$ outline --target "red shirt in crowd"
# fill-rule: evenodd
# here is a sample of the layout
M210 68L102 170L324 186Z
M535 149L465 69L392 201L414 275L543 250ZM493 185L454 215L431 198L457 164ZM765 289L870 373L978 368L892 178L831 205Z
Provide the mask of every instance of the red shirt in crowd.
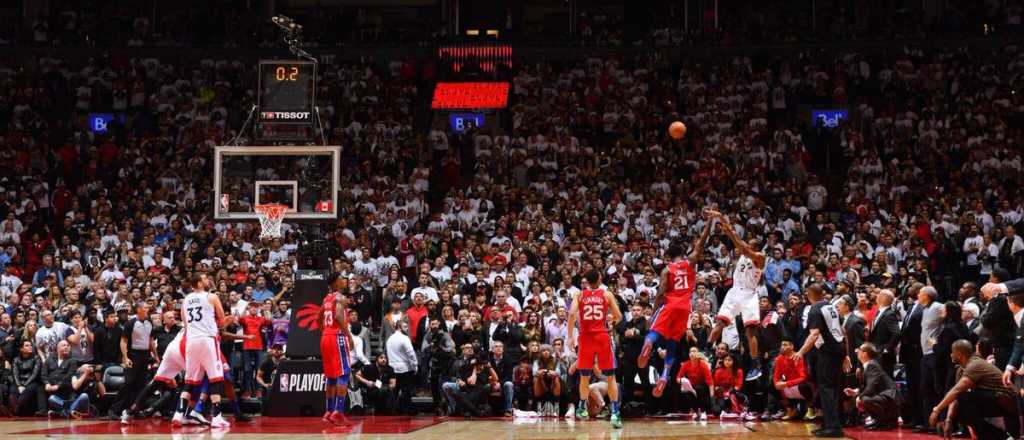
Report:
M710 366L705 362L699 359L692 359L682 364L677 375L677 381L681 382L682 378L686 377L693 386L702 384L710 387L714 387L714 381L711 374Z
M713 383L722 388L725 393L728 393L742 388L744 377L742 369L736 369L735 375L726 368L719 368L714 371L713 379Z
M418 307L414 305L407 310L407 314L410 324L410 334L408 335L411 340L415 341L420 323L424 317L428 315L429 310L423 306Z
M245 335L253 335L253 338L248 338L243 340L243 350L263 350L262 328L272 326L271 320L259 315L245 315L239 319Z
M795 361L788 355L779 355L776 359L774 368L773 383L782 382L788 387L799 385L807 380L807 374L803 357ZM783 376L786 379L783 381Z

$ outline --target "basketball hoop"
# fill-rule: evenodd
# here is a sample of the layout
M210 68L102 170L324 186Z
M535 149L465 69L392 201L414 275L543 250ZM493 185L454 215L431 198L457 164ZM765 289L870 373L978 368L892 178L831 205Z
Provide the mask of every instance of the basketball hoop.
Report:
M265 204L255 205L255 210L258 215L261 227L260 236L261 239L281 238L281 226L284 215L289 208L284 204Z

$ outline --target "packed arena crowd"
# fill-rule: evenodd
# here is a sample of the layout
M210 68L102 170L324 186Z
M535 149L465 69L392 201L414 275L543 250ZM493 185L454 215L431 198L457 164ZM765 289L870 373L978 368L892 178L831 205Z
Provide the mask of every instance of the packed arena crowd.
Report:
M424 396L438 415L570 416L582 400L592 415L605 411L608 381L591 376L590 396L580 396L567 315L589 272L596 273L625 316L612 327L624 415L687 414L699 419L792 420L820 418L836 398L842 425L897 426L965 432L969 425L981 439L998 429L1019 436L1017 394L1023 348L1017 338L1024 302L1012 280L1024 274L1024 240L1014 232L1024 217L1024 197L1019 193L1023 52L1013 45L992 49L956 47L943 51L905 50L886 54L830 53L754 61L745 57L674 64L656 53L521 64L513 73L510 130L454 133L441 124L417 133L412 116L423 95L420 66L410 62L339 63L323 71L321 100L328 144L345 146L340 220L328 226L330 264L348 301L353 345L352 409L382 414L413 411ZM252 64L226 59L179 65L154 59L95 58L82 65L43 57L28 69L0 68L0 123L5 127L0 154L0 336L2 412L20 415L135 417L173 412L175 388L147 386L180 328L179 306L193 275L206 274L232 320L220 344L231 371L233 411L244 419L239 403L265 398L287 339L301 228L286 223L282 239L260 240L256 224L212 222L211 148L234 138L254 97ZM711 208L724 213L702 247L685 340L658 349L644 369L638 364L671 246L691 253ZM765 257L756 319L718 318L740 258L739 241ZM816 375L821 350L802 350L810 334L841 346L844 375L823 387ZM845 105L853 116L832 130L800 119L801 106L824 103ZM839 313L840 333L825 337L807 316L820 299ZM106 111L128 115L107 134L96 135L84 125L84 113ZM690 130L682 141L666 137L665 126L684 120ZM978 422L982 414L1006 414L1005 424ZM840 153L827 163L817 159L826 148ZM664 394L654 392L661 378L668 378Z

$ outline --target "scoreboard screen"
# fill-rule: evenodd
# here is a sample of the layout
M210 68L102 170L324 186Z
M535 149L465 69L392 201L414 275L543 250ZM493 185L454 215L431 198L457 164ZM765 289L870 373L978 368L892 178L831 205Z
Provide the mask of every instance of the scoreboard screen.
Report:
M259 62L259 91L258 100L260 121L271 122L280 122L309 123L312 119L312 111L315 101L315 81L316 75L315 66L312 62L295 60L264 60Z

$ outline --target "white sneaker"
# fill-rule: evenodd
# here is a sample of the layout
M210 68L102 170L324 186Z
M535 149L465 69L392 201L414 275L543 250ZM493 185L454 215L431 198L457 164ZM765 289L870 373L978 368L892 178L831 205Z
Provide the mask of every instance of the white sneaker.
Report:
M758 417L754 414L749 412L744 412L742 416L743 420L746 421L756 421Z
M723 419L734 419L739 417L737 414L725 411L720 412L720 418Z
M701 421L705 421L707 420L707 416L706 412L702 411L700 411L699 414L699 420Z
M575 409L574 404L570 403L568 406L568 409L564 416L567 419L574 419L575 417Z
M207 426L210 425L210 421L205 418L202 413L197 412L193 409L187 414L186 420L192 421L196 424Z
M127 410L123 410L120 417L120 423L124 425L126 425L130 424L130 416Z
M230 423L225 420L221 415L217 415L219 416L214 417L211 423L211 428L230 428Z
M180 427L183 425L184 421L184 416L183 414L179 412L175 412L173 416L171 421L172 427Z

